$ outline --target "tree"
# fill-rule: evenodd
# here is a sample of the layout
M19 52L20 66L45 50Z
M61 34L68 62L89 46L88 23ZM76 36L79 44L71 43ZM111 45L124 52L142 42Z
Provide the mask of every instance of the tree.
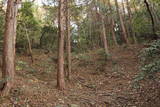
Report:
M111 22L111 25L110 23L111 28L111 32L112 34L113 40L116 46L118 46L118 44L115 33L114 29L115 23L114 19L113 18L113 14L112 16L113 12L111 5L110 0L108 0L108 4L110 13L111 15L111 20L110 18Z
M20 48L26 48L23 50L27 50L27 54L31 57L32 63L33 61L32 48L34 44L34 41L39 40L40 30L41 26L40 25L40 20L37 19L34 14L34 10L35 8L33 2L28 1L24 1L26 2L23 2L19 11L17 22L18 26L17 24L17 41L16 43L17 49Z
M129 24L128 22L129 26L129 35L130 33L133 37L134 43L137 44L137 39L132 25L132 10L131 12L130 4L128 0L126 0L127 8L129 20Z
M152 30L156 40L157 37L155 29L155 24L154 19L152 13L150 9L149 3L146 1L148 0L144 0L144 2L146 6L148 12L150 16L152 24Z
M1 90L1 95L4 96L8 95L10 90L13 85L14 80L15 68L15 49L16 33L17 20L16 18L17 14L17 10L18 10L17 6L20 1L16 0L8 0L7 5L6 17L5 20L6 18L5 27L4 37L3 52L3 59L2 74L3 82L4 80Z
M115 0L116 9L118 18L119 18L121 27L122 29L122 36L123 36L126 43L129 44L129 41L127 37L127 33L123 19L123 18L119 10L119 7L118 2L119 1Z
M66 0L66 29L67 43L67 47L66 45L67 49L67 65L68 63L67 68L67 78L70 79L71 67L71 40L70 39L71 33L70 29L71 31L70 27L71 29L70 24L70 14L69 10L70 12L69 8L70 4L69 6L69 0Z
M65 26L64 26L66 22L65 21L65 0L59 0L59 17L58 22L59 20L58 24L59 30L58 50L58 65L57 80L57 86L60 90L64 90L65 88L64 72L64 40L65 30Z
M104 19L106 18L102 15L101 14L102 19L101 17L102 23L102 33L103 43L106 56L107 55L109 54L108 45L106 35L105 23Z
M96 10L95 12L99 15L100 19L100 24L101 30L100 28L101 38L103 43L104 49L105 54L108 55L109 54L108 43L107 39L106 35L107 37L106 28L106 16L105 11L106 13L106 8L104 6L106 5L102 6L104 5L99 5L99 10L97 10L97 8L95 4L97 2L95 1L94 0L95 3L93 3L95 7L94 8L96 8L95 10ZM105 4L105 1L103 0L102 3ZM92 10L93 8L94 7L91 7Z
M32 64L34 61L34 60L32 52L32 48L30 39L28 33L28 31L25 24L23 25L25 25L26 37L28 42L29 54L31 58Z

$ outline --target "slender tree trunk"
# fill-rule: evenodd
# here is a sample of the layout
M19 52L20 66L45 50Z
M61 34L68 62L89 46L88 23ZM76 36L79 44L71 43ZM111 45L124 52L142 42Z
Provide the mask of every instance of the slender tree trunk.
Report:
M124 20L126 20L125 17L126 19L126 14L125 7L124 0L122 0L121 3L123 12L123 16Z
M2 96L6 96L8 95L10 90L12 87L14 82L15 66L15 49L16 35L17 19L16 20L17 12L17 7L18 1L16 0L8 0L7 5L6 17L5 30L4 34L3 55L3 61L2 72L3 84L1 88L1 94Z
M111 5L110 0L108 0L108 3L109 9L111 13L111 25L110 23L111 27L111 31L113 39L114 42L116 46L119 46L117 41L114 29L115 22L113 18L112 12L112 8Z
M42 44L43 46L42 42L43 38L45 35L46 31L44 31L41 33L40 42L40 47L43 48L43 47Z
M156 23L157 23L160 24L160 18L158 14L156 13L158 13L156 7L158 7L154 4L156 3L151 3L150 1L151 4L150 9L151 7L151 11L153 15L155 22ZM157 25L158 24L156 24L156 25Z
M129 41L127 37L127 33L124 22L123 23L123 18L120 12L119 11L118 1L116 0L115 1L116 9L118 17L119 17L120 23L122 30L122 36L123 36L126 43L129 44Z
M152 13L150 9L149 2L148 4L147 0L144 0L144 2L146 6L148 12L150 16L152 24L152 29L154 36L155 34L155 39L157 39L157 37L155 29L155 24L154 19Z
M66 1L66 27L67 41L67 65L68 63L67 68L67 79L70 80L71 72L71 32L70 29L71 31L70 26L70 15L69 6L70 8L69 3L71 1L67 0Z
M114 29L115 24L114 19L111 19L111 29L113 40L116 46L120 46L119 45L117 41Z
M106 34L105 25L104 16L102 14L102 30L103 42L105 53L107 56L109 53L107 41Z
M127 16L126 11L125 1L123 0L122 0L121 5L122 3L122 11L123 9L122 14L122 18L124 23L124 27L125 26L128 37L129 39L130 34L130 30L127 24L128 24L126 16Z
M26 27L26 24L25 26L26 36L28 43L29 55L31 58L32 64L34 61L32 52L32 48L30 40L28 33L28 31Z
M129 29L130 33L133 38L135 44L137 44L137 40L136 35L133 29L132 24L133 20L132 22L132 13L129 2L130 1L126 0L127 6L128 15L129 19Z
M58 65L57 80L57 86L60 90L64 90L65 89L65 85L64 72L64 41L65 29L65 25L64 27L65 23L65 0L59 0L59 34L58 49Z
M105 52L106 56L107 55L109 54L108 45L108 44L106 36L106 31L105 20L105 16L103 14L105 13L101 12L100 13L101 19L102 33L102 39ZM103 0L104 5L105 3L105 1Z
M136 4L134 0L133 5L134 9L134 13L138 13L137 5Z

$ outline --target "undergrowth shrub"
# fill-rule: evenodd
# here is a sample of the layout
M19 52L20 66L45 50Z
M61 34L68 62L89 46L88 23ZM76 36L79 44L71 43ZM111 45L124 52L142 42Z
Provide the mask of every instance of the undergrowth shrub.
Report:
M79 60L80 61L79 66L85 66L93 64L92 57L92 56L85 54L79 54L77 57Z
M141 63L141 70L144 72L141 72L137 79L137 80L141 80L145 78L146 76L146 78L150 77L149 78L154 76L155 73L160 72L160 40L156 40L158 41L153 41L155 42L151 43L149 47L142 50L140 55Z
M99 54L103 60L107 60L111 58L111 55L110 54L106 54L104 49L99 49L97 52L98 56Z

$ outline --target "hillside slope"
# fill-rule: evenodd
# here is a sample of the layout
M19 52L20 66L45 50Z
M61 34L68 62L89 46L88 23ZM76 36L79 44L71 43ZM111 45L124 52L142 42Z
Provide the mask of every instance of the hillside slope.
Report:
M18 56L17 59L15 85L11 92L10 96L0 99L1 107L12 107L14 104L14 107L154 107L158 107L159 93L158 89L159 87L158 83L149 80L141 81L140 86L134 83L134 79L140 71L139 70L139 61L138 56L140 49L141 51L142 46L132 46L128 47L122 47L110 49L112 54L108 59L109 60L104 60L105 58L101 49L90 51L86 53L73 56L72 69L72 77L70 81L67 81L67 86L65 92L58 91L56 88L56 58L51 54L44 54L44 52L39 50L36 52L35 50L35 61L32 65L29 58L24 56Z

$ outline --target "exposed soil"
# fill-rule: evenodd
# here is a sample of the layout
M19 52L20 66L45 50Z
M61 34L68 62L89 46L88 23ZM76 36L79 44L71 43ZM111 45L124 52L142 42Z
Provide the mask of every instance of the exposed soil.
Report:
M64 92L60 91L56 88L56 54L51 53L47 54L41 50L35 50L34 56L35 62L32 64L29 57L23 55L23 56L18 55L17 62L15 84L11 91L10 96L0 99L0 107L160 107L160 90L159 80L147 79L140 81L137 83L134 81L136 76L140 73L139 66L140 66L138 57L139 53L143 46L137 46L133 45L135 46L125 47L125 46L117 48L110 49L112 54L105 61L105 57L102 54L101 49L90 51L84 54L74 55L72 65L72 76L71 80L66 82L66 89Z

